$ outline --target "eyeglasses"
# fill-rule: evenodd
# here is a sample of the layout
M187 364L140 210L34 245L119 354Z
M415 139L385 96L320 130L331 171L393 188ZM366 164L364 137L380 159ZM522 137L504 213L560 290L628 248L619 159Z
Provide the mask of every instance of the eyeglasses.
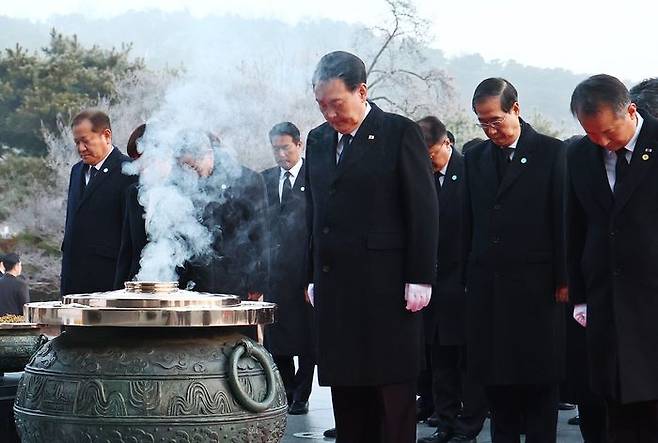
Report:
M487 123L481 123L481 122L474 124L478 127L482 129L488 129L486 128L494 129L498 129L502 124L506 118L508 114L505 114L503 117Z

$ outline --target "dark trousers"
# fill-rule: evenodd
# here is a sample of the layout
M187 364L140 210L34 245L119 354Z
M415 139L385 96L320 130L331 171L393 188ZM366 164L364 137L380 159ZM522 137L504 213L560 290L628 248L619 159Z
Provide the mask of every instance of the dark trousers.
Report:
M658 443L658 401L641 402L626 404L622 404L612 400L607 400L606 402L608 425L608 433L609 443Z
M466 377L465 346L442 346L437 342L433 345L432 360L434 405L439 424L438 428L442 431L458 435L474 438L479 434L483 426L488 410L487 402L483 387L479 386Z
M416 443L416 416L415 405L416 383L412 381L405 383L377 386L331 387L333 408L337 435L337 443Z
M559 391L557 384L548 385L525 385L489 386L485 388L491 411L492 429L492 443L520 443L520 435L524 432L526 436L525 443L556 443Z
M421 372L418 378L417 393L419 399L417 403L418 409L430 412L434 411L433 382L432 355L432 345L426 345L426 350L425 367Z
M274 361L278 368L286 391L288 403L291 404L296 401L303 402L307 402L311 393L316 362L314 357L303 355L298 356L299 366L296 372L295 369L294 360L293 356L273 356Z
M605 401L599 396L588 390L578 402L578 414L580 418L580 428L584 443L608 443L607 434Z

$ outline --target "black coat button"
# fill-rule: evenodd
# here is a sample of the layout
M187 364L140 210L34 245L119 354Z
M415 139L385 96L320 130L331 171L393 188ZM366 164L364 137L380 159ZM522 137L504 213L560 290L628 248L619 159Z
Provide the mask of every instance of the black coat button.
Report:
M328 234L330 231L329 227L324 227L322 230L323 234Z
M322 270L324 273L328 273L330 271L330 267L328 265L324 265L322 268Z

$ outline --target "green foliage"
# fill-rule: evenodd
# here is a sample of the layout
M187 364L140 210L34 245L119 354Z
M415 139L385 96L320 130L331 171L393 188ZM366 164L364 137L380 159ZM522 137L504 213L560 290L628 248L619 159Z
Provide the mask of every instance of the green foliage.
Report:
M0 158L0 221L5 219L9 214L9 210L25 205L33 196L31 190L48 189L54 185L55 176L47 165L45 159L41 157L28 157L11 154Z
M15 238L18 249L25 249L34 248L48 255L58 257L60 256L60 245L53 242L52 240L37 234L26 232L21 232Z
M46 145L42 136L42 127L55 132L58 114L66 116L103 97L112 103L116 100L115 85L117 81L133 72L144 68L143 60L130 60L131 45L124 45L119 49L104 50L98 47L84 48L78 41L76 36L68 37L51 30L50 45L42 49L40 53L30 53L17 44L14 49L7 49L0 56L0 145L10 146L32 155L46 155Z

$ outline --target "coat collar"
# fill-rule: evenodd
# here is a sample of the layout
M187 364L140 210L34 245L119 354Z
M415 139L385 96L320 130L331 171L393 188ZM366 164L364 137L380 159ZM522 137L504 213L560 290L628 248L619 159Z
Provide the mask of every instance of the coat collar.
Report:
M641 182L654 163L656 155L658 155L658 120L654 119L647 112L640 111L644 121L635 146L630 164L630 170L627 175L627 179L617 187L614 197L614 208L615 212L620 211L626 204L634 191Z
M513 183L525 172L528 164L532 162L533 152L535 151L537 134L535 130L527 123L520 118L521 126L521 134L519 138L515 149L513 158L498 188L497 196L499 197L510 188ZM496 149L500 148L492 146Z
M440 203L446 201L450 202L455 191L458 189L459 183L463 178L462 176L463 172L463 158L461 154L454 149L453 150L447 166L439 198Z
M120 169L122 165L122 156L120 151L115 147L113 147L112 151L103 164L102 168L90 183L86 187L86 188L80 197L77 209L79 209L90 197L98 188L100 185L106 181L108 176L117 169ZM80 162L79 173L82 175L78 178L81 180L84 173L84 165Z
M338 180L343 174L354 166L368 150L376 146L381 139L381 123L383 119L384 113L376 104L370 103L371 109L359 128L354 138L347 149L343 153L340 163L336 166L336 159L335 155L338 136L337 131L327 124L323 130L322 139L323 153L322 151L323 162L327 164L328 170L334 171L333 179Z

